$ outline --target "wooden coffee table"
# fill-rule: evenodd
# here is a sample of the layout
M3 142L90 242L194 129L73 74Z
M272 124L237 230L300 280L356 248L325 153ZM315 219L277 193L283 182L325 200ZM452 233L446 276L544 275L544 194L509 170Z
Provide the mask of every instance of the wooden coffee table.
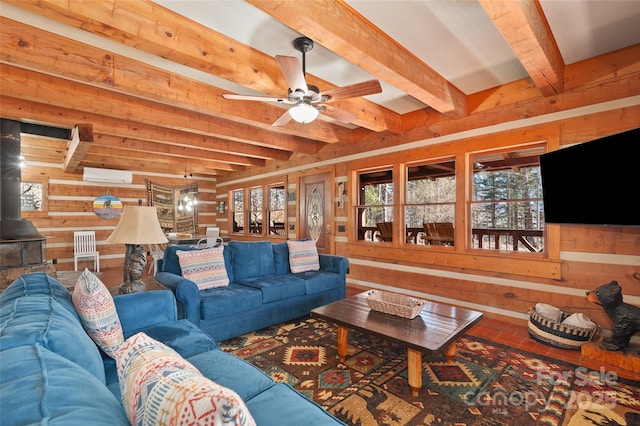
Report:
M451 361L456 352L455 339L482 317L482 313L471 310L435 302L428 302L420 314L412 319L405 318L371 310L367 301L367 291L357 295L313 309L310 314L333 322L337 325L337 349L342 363L347 357L348 329L357 330L395 342L407 348L408 360L408 382L414 396L417 396L422 385L422 352L427 351L435 352L446 350L447 361Z

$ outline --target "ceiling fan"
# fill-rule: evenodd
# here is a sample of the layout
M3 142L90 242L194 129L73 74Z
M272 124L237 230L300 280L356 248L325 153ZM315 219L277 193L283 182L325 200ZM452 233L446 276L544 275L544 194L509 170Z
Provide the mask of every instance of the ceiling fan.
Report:
M383 90L378 80L372 80L336 88L321 92L316 86L306 83L305 75L306 53L312 50L314 45L313 41L306 37L298 37L293 42L293 46L302 53L302 67L298 58L287 56L276 55L276 59L282 71L289 86L287 97L270 97L232 94L222 94L225 99L271 102L294 105L289 109L274 122L272 126L284 126L292 119L300 123L309 123L315 120L321 112L325 115L338 121L347 124L353 121L358 116L354 114L329 105L330 102L356 97L379 93Z

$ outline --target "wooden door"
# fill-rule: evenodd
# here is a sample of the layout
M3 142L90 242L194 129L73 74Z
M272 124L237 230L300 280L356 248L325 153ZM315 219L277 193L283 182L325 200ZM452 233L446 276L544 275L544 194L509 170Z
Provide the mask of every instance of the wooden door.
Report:
M301 177L299 184L299 206L300 230L299 234L300 238L309 238L315 241L319 253L331 253L331 237L332 231L330 226L331 220L331 173L320 174Z

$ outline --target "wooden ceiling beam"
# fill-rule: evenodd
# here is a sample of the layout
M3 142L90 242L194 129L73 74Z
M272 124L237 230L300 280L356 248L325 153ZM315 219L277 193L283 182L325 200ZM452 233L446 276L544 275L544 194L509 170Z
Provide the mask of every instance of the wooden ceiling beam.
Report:
M68 149L63 164L63 171L70 173L74 172L92 145L93 139L93 129L91 123L85 123L74 126L71 132L71 139L69 142Z
M377 77L410 94L427 105L452 118L461 118L467 115L466 104L466 95L434 70L390 38L344 2L339 0L303 1L266 0L245 0L249 3L302 34L308 37Z
M274 58L186 18L150 1L120 2L113 0L103 0L98 3L72 0L64 2L44 0L8 0L7 2L27 10L147 52L205 72L272 96L283 96L287 93L288 87L281 70ZM399 115L365 99L357 98L337 103L335 105L358 116L354 124L376 131L391 130L400 120ZM255 120L262 117L244 109L244 119ZM327 82L317 86L327 90L337 87ZM277 115L268 120L268 126L276 119Z
M538 0L478 0L512 49L539 89L546 96L552 96L564 92L564 69L565 65L558 47Z
M5 95L47 104L125 120L133 120L142 123L169 129L185 131L212 137L218 137L275 149L310 154L316 153L325 144L298 137L279 134L256 128L251 128L202 114L145 100L44 74L0 63L0 81Z
M222 98L224 91L216 87L100 49L56 35L0 16L1 34L0 59L16 65L98 87L110 91L124 93L143 99L158 102L196 112L238 123L251 125L272 133L273 139L296 136L331 143L350 141L350 129L318 120L308 125L294 123L282 129L271 125L283 112L282 108L261 102L230 102ZM60 54L61 51L74 53Z
M127 149L119 146L103 145L99 142L103 135L95 134L96 141L89 152L84 157L78 168L89 167L99 167L115 169L130 170L132 166L137 170L142 170L160 173L172 173L181 176L184 172L184 161L188 161L189 167L187 172L205 175L217 175L219 170L232 171L241 170L244 166L233 165L205 159L184 158L176 162L176 156L162 152L148 152L141 156L138 145L130 144ZM21 139L21 150L33 161L59 164L63 162L67 148L68 141L59 139L38 137L33 135L24 134ZM140 159L144 159L144 164L151 164L150 169L140 169L141 165Z
M184 165L187 161L190 166L186 172L193 172L192 168L197 167L199 171L213 168L219 171L234 171L243 170L245 167L223 162L207 159L181 158L177 158L164 152L146 153L143 155L132 146L126 148L106 146L94 146L90 152L85 157L83 163L88 164L92 162L109 161L115 164L123 165L128 164L129 159L142 159L146 162L152 162L155 164L164 164L165 172L176 173L184 173L185 169ZM121 159L126 160L121 163Z
M123 149L132 150L145 154L159 154L171 157L184 159L184 158L204 160L243 166L265 166L265 160L243 156L213 151L202 148L190 147L166 143L162 143L143 140L127 137L120 137L103 134L96 134L94 146L98 146L111 149Z
M184 166L174 162L161 162L154 159L131 157L127 158L107 156L98 156L88 155L84 161L85 166L88 167L126 170L135 171L143 171L146 173L154 173L184 175ZM205 165L193 165L190 169L190 173L206 176L214 176L219 174L219 169L213 169L209 163Z
M93 124L98 144L103 134L123 139L131 138L197 149L222 150L251 158L264 159L281 159L285 160L290 157L290 153L282 151L238 143L231 141L216 142L215 138L184 132L158 128L154 126L106 117L95 114L89 114L72 110L6 96L0 96L0 112L3 117L19 120L24 119L45 124L52 124L73 126L74 122L90 119Z

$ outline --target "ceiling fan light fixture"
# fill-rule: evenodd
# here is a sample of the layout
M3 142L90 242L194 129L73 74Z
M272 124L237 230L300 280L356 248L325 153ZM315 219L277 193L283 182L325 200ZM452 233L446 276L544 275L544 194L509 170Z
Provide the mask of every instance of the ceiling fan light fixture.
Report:
M289 109L289 113L296 122L304 124L309 123L315 120L318 116L319 112L316 108L311 105L303 103L301 103Z

